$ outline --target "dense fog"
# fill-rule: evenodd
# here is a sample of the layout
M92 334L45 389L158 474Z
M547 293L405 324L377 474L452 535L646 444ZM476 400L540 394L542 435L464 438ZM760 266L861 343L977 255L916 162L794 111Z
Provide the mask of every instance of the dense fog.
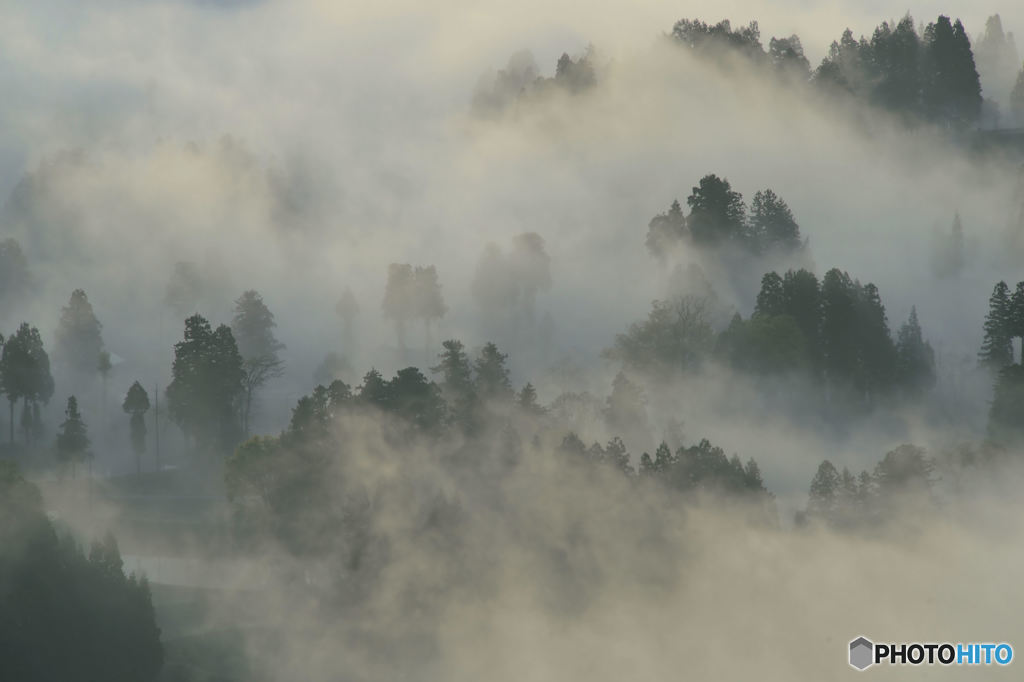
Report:
M845 677L849 640L1014 642L1022 627L1012 608L1024 429L1024 79L1024 13L1014 4L751 3L519 3L515 7L398 3L370 7L318 1L39 2L0 10L0 333L0 502L0 608L37 616L0 617L0 678L185 680L739 679L817 680ZM29 581L32 574L103 597L65 607L94 626L58 671L31 658L60 592ZM885 679L922 672L875 669ZM59 632L74 641L77 615Z

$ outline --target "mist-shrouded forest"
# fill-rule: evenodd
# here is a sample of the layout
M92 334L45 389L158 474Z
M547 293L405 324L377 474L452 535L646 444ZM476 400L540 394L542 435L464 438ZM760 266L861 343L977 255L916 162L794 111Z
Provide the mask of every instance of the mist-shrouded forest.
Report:
M0 681L191 682L306 680L834 680L852 676L849 642L1023 642L1017 570L1024 558L1024 50L1024 8L1015 3L668 3L362 4L264 0L52 1L0 9L0 435ZM964 679L953 664L917 670L879 664L866 675ZM978 676L1013 674L992 664Z

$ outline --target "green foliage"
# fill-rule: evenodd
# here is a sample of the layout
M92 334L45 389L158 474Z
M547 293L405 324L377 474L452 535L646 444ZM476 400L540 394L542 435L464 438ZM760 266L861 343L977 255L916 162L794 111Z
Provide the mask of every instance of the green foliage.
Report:
M787 38L770 38L768 54L771 64L779 72L799 82L806 82L810 75L810 65L805 55L800 38L794 34Z
M707 318L703 301L689 297L680 297L669 301L656 301L652 303L652 309L646 321L632 324L626 333L617 335L614 346L605 353L607 357L623 362L627 367L639 370L693 371L700 366L713 348L714 335Z
M77 288L71 295L68 305L63 308L56 332L55 354L58 360L73 370L82 374L91 374L98 371L100 359L103 352L102 325L97 319L85 292Z
M245 377L242 360L230 328L221 324L215 331L201 315L193 315L185 321L184 340L175 344L175 355L172 367L172 380L166 390L170 418L200 447L232 448L240 430L239 405L244 393L243 381Z
M474 384L471 366L462 342L457 340L445 340L442 345L444 350L439 356L440 363L430 369L432 373L441 375L441 395L449 406L452 419L468 431L476 427L477 420L478 398Z
M687 199L691 212L687 219L690 233L695 244L703 246L711 246L731 241L740 241L746 236L746 208L740 193L732 190L728 180L712 174L703 177Z
M750 237L763 251L793 252L802 245L799 227L788 204L769 188L755 193L751 206L750 229Z
M921 118L947 126L964 127L973 124L980 116L982 99L980 82L969 40L961 22L941 15L919 35L910 16L906 15L894 25L884 22L876 28L869 41L862 37L858 42L848 28L840 40L832 43L828 54L813 76L814 82L834 92L845 92L898 114L909 124Z
M1014 334L1015 323L1012 315L1011 298L1008 286L1005 282L999 281L995 286L989 300L989 311L986 316L984 324L984 337L979 356L981 363L995 369L1000 369L1009 365L1013 362L1012 338Z
M510 399L513 393L509 377L509 371L506 365L508 355L500 352L494 343L488 342L482 349L474 365L476 375L475 388L477 394L481 399L503 401Z
M50 362L37 328L22 323L14 335L10 336L4 344L0 362L0 381L10 404L11 443L14 443L14 403L21 398L26 404L31 403L47 403L54 392L54 383L50 370Z
M0 461L0 585L0 679L34 681L81 680L85 682L105 682L109 680L155 681L164 661L159 629L156 625L150 592L145 579L125 576L115 539L109 535L92 547L88 559L69 537L59 537L44 513L41 496L35 486L23 479L12 464Z
M516 398L516 402L519 408L527 414L539 415L544 413L545 409L538 403L536 390L532 384L528 382L521 390Z
M743 321L737 313L728 327L718 338L716 350L718 355L733 367L750 373L761 374L783 373L808 368L809 356L806 340L795 320L789 315L767 315L755 314L749 321Z
M959 127L964 127L973 124L980 115L982 101L980 79L977 72L969 39L959 18L951 24L949 17L940 15L934 23L929 24L924 33L924 45L922 100L927 113L932 118Z
M755 21L746 26L733 30L729 21L725 20L713 25L709 25L699 20L682 19L673 26L671 37L679 44L697 53L715 57L724 50L732 51L756 62L763 62L766 56L760 40L759 24Z
M845 468L840 473L828 459L820 464L811 483L806 510L796 516L799 521L814 521L824 523L835 528L862 529L898 519L900 512L918 508L927 511L932 502L932 490L935 482L934 463L923 448L910 444L904 444L889 452L877 463L872 472L862 471L857 478Z

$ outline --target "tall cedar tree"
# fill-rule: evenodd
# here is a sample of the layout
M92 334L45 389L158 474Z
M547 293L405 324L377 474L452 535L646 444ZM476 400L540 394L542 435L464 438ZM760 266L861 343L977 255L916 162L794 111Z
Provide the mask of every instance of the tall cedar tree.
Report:
M214 331L206 319L197 314L185 320L184 340L175 344L171 381L166 390L170 417L199 448L219 447L229 452L240 434L239 405L244 393L244 374L243 362L230 328L222 324Z
M509 371L506 365L508 355L500 352L494 343L488 342L481 350L474 364L476 376L476 391L479 397L484 400L491 400L504 401L512 397L512 389L509 377Z
M692 238L695 243L702 246L718 244L731 241L740 241L745 237L746 209L741 194L732 190L728 180L712 174L703 176L686 201L692 210L687 220Z
M22 323L14 335L7 339L0 357L0 382L9 401L10 415L10 443L14 443L14 409L16 401L21 399L27 409L29 403L47 403L54 392L54 383L50 370L50 362L37 328Z
M87 428L79 411L77 400L74 396L70 396L67 401L65 413L65 419L58 432L56 444L57 456L61 462L71 465L73 477L75 470L76 464L89 457L88 450L90 442L87 433Z
M92 306L84 290L76 289L71 295L68 305L63 308L56 332L55 355L58 362L81 375L93 375L100 370L101 353L103 353L102 326L96 317Z
M461 341L455 340L445 340L442 345L444 350L439 355L439 364L431 368L431 372L441 375L442 379L440 384L443 397L450 407L452 419L467 431L472 431L476 425L477 397L470 362Z
M1011 326L1011 300L1008 286L1004 281L1000 281L995 286L989 300L989 310L984 323L984 337L979 356L981 363L995 369L1000 369L1012 363L1013 357Z

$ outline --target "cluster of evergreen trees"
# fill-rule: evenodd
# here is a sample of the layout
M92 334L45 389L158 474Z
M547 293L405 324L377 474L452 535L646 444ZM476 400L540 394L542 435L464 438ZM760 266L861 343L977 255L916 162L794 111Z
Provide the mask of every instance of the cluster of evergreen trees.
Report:
M762 44L757 21L735 30L727 20L711 25L698 20L682 19L674 25L671 36L676 43L698 54L720 57L723 51L740 55L759 65L767 65L797 81L810 82L831 92L839 91L905 116L908 121L924 119L948 126L965 127L974 124L982 113L981 84L970 41L962 23L944 15L918 30L909 14L896 23L881 23L869 38L856 39L848 28L830 47L828 54L812 73L798 36L772 38L766 51Z
M838 42L832 42L829 53L813 76L818 83L845 90L861 98L908 117L921 118L956 127L972 126L980 117L982 104L981 85L969 38L961 21L941 15L919 33L909 14L894 25L884 22L877 27L869 40L863 37L856 41L848 28Z
M821 462L811 482L806 510L797 514L797 523L817 522L844 529L863 528L878 524L895 516L894 505L923 505L927 508L932 502L935 464L923 448L909 444L904 444L886 454L870 473L866 469L855 477L845 466L840 473L828 459Z
M701 179L686 200L691 212L685 216L678 200L674 201L667 212L656 216L649 222L645 245L655 258L663 260L682 245L689 244L699 247L717 247L729 244L737 245L752 253L791 253L803 247L799 226L786 202L769 188L755 193L749 212L740 193L733 190L728 180L709 173Z
M815 276L807 270L788 271L783 277L774 272L764 275L752 318L745 322L737 315L719 338L717 350L734 366L763 373L799 369L809 371L830 386L851 388L869 402L896 389L914 397L931 388L935 381L934 352L923 336L915 308L893 340L878 289L872 283L862 284L834 267L826 273L820 284Z
M116 541L109 535L85 554L70 537L58 533L45 513L38 488L24 479L12 463L0 460L0 643L0 679L57 682L69 680L156 680L163 662L163 651L147 580L125 575Z
M930 389L935 383L934 351L924 337L914 308L893 339L878 289L872 284L863 284L838 269L829 270L821 281L812 273L804 269L787 271L782 277L773 271L764 275L753 315L746 321L737 313L727 328L715 336L701 300L690 297L655 302L647 320L633 324L627 332L618 336L606 355L636 370L660 372L692 371L712 357L742 371L764 375L791 372L805 372L830 389L852 391L854 396L869 405L894 391L913 398Z
M472 98L471 106L474 113L480 116L494 116L510 109L523 98L539 97L551 92L575 94L585 91L597 84L597 66L593 47L588 47L583 53L574 57L565 52L557 60L554 77L543 77L532 54L528 51L520 51L511 56L505 68L490 76L481 79Z

